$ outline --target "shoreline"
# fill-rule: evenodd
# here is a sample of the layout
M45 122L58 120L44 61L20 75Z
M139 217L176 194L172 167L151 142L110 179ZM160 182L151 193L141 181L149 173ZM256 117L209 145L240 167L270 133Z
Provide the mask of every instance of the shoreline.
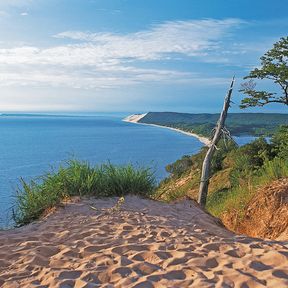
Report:
M176 132L181 133L188 136L196 138L206 146L210 147L209 146L211 142L208 138L199 135L194 133L185 131L180 129L162 125L145 123L140 123L139 121L147 115L147 113L143 114L137 114L131 115L123 119L122 121L131 123L145 125L157 127L161 128L165 128Z

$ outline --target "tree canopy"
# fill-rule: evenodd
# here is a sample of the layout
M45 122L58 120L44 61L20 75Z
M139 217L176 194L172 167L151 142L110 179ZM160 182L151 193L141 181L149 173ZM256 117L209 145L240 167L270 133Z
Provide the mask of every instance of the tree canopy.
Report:
M261 68L256 68L250 72L248 76L244 77L244 79L249 79L248 81L243 83L242 87L239 91L243 93L249 97L242 99L240 107L245 108L259 106L263 106L269 103L280 103L288 106L288 37L284 37L274 44L272 49L267 52L260 58L261 62ZM255 79L259 79L261 80L265 79L273 81L280 89L280 93L271 92L267 91L258 91L256 88L256 84Z

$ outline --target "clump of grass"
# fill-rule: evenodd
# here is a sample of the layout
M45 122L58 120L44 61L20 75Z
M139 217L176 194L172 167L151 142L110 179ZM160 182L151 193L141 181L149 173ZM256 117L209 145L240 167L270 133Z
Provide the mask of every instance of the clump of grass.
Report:
M121 196L132 194L143 196L151 196L155 188L156 182L153 172L148 168L135 168L131 165L121 167L115 166L110 163L94 167L90 166L88 162L81 162L74 160L70 160L66 166L62 166L55 172L49 172L35 180L28 182L22 179L20 181L20 186L17 190L15 208L13 212L13 217L17 226L21 226L29 223L39 218L46 210L51 208L60 203L63 199L75 196L89 196L98 197Z
M288 176L288 159L283 159L277 157L270 161L266 161L259 171L261 176L263 177L264 175L265 179L276 180L280 178Z
M229 190L223 191L218 191L209 195L207 201L207 210L212 214L217 217L221 217L225 212L233 211L237 211L239 217L241 217L246 206L252 198L257 192L258 188L272 182L273 181L281 178L288 177L288 160L275 157L274 160L266 161L260 169L253 174L243 179L243 181L238 181L239 185L233 187Z

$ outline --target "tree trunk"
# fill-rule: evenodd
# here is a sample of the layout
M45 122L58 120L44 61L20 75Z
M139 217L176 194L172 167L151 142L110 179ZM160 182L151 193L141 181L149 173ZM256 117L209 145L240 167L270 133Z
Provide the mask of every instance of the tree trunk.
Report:
M234 82L234 76L233 78L230 87L226 96L225 99L222 111L216 127L215 133L211 142L209 146L209 148L204 159L202 169L201 180L200 184L199 193L198 203L203 207L205 207L207 198L208 190L210 175L210 171L212 158L216 148L216 146L218 142L221 138L223 127L224 129L225 122L227 115L228 110L230 106L231 99Z

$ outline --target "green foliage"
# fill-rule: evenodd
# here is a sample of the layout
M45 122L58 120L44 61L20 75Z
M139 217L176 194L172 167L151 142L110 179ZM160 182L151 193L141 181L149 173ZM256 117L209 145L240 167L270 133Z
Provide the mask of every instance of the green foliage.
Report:
M191 168L193 162L192 161L191 156L185 155L182 158L171 164L168 164L166 167L166 171L171 174L172 174L173 177L179 177L184 173L190 168Z
M154 176L150 169L141 168L135 169L131 164L124 167L114 166L110 163L96 167L92 167L87 163L74 160L68 162L68 166L60 167L58 171L52 173L48 173L41 177L28 183L21 179L21 186L18 190L16 196L16 207L13 214L15 223L19 226L27 224L39 218L47 209L51 208L60 203L63 199L75 196L91 196L96 197L123 196L129 194L134 194L144 196L150 196L154 190L156 182Z
M180 159L179 159L175 162L167 165L166 167L166 171L171 174L172 179L173 178L178 178L180 177L187 172L191 171L191 169L197 169L201 168L203 160L205 156L207 149L206 147L203 147L200 152L196 154L191 156L187 155L185 155Z
M225 160L230 159L229 163L232 168L230 176L231 189L224 191L220 190L208 195L207 208L212 214L220 218L225 211L236 211L240 215L251 198L255 195L258 186L265 185L274 180L284 177L288 177L288 159L287 154L288 132L288 126L281 126L273 136L271 140L271 144L267 143L262 137L249 144L244 145L236 150L230 152Z
M182 198L186 195L186 193L185 189L180 189L174 188L176 189L171 190L167 193L166 194L164 199L163 200L168 203L174 201L176 201Z
M238 152L235 156L239 155L243 155L247 156L248 160L247 166L252 169L256 169L262 166L265 160L269 160L273 158L272 149L272 148L263 137L261 137L250 143L239 148Z
M217 145L217 149L214 154L211 163L211 173L212 175L224 168L225 162L224 164L224 159L226 158L228 153L235 150L237 147L237 146L234 142L230 141L225 141L225 143L223 139L219 141ZM202 162L201 165L202 167Z
M179 178L184 174L192 170L197 170L201 169L205 155L207 151L207 147L203 147L200 152L196 154L191 156L185 155L180 159L173 163L166 165L166 171L171 174L172 178ZM236 148L236 144L231 141L226 141L220 140L217 146L217 149L214 154L211 165L211 173L213 174L222 169L224 164L223 160L225 159L228 153Z
M272 113L229 113L226 122L226 126L233 136L240 135L251 135L260 136L262 135L271 136L275 131L279 125L288 125L288 114ZM164 112L150 112L138 122L149 124L154 124L181 129L181 130L198 134L207 137L211 137L211 130L215 127L216 123L219 118L219 114L192 114L186 113Z
M234 186L239 185L244 179L244 182L246 181L245 178L246 179L252 175L253 171L251 168L249 156L235 153L234 156L235 156L234 161L233 167L231 173L230 171L229 179L233 187Z
M163 180L157 188L154 195L155 199L160 199L168 202L184 196L188 196L196 199L195 195L197 194L199 187L202 164L207 151L207 147L203 147L198 154L190 156L185 156L173 163L168 165L167 170L168 172L172 173L169 177ZM214 156L215 156L211 164L211 171L212 175L217 175L217 172L222 171L219 176L219 180L210 182L212 189L218 189L218 187L223 187L227 186L226 183L220 183L222 178L226 182L229 172L225 170L227 167L227 163L225 162L227 154L236 149L236 145L230 141L224 142L222 139L218 144Z
M281 177L288 176L288 158L284 159L285 158L279 158L277 157L270 161L266 161L259 171L258 173L261 177L265 177L266 179L273 180L280 179Z
M252 142L241 147L236 147L231 142L226 148L222 140L218 145L219 150L215 151L215 156L212 164L212 177L210 181L208 198L206 207L209 212L214 215L221 218L227 211L235 211L240 218L247 204L257 191L258 186L265 185L274 180L284 177L288 177L288 159L287 155L288 131L288 126L280 126L269 142L261 137ZM204 147L200 152L194 155L190 156L191 166L179 176L170 178L163 181L156 191L156 196L161 195L160 199L167 201L172 201L181 198L186 195L190 197L195 197L198 191L202 164L207 148ZM176 165L176 168L180 166L183 158L170 165ZM185 162L187 156L184 156Z
M108 164L102 165L98 173L102 173L103 178L102 181L102 191L104 197L111 196L123 196L129 194L134 194L142 196L151 196L156 184L154 175L149 168L145 168L135 169L132 165L128 165L124 167L118 167L113 165L110 163ZM92 196L97 196L96 194Z
M205 136L209 137L211 136L211 132L215 125L212 123L201 123L203 124L191 125L187 125L186 131L191 132L196 133L196 134Z
M280 126L280 127L277 131L272 137L271 139L272 147L272 151L279 157L284 159L288 159L288 126Z
M228 155L227 158L234 159L230 163L232 162L232 169L230 175L230 181L234 186L240 184L248 178L252 177L258 169L262 167L265 163L273 159L277 155L273 151L273 146L267 142L264 138L260 137L254 141L239 148Z
M241 174L239 179L238 177L237 185L233 185L231 189L223 191L223 190L212 193L208 195L207 204L206 209L212 214L217 217L221 217L226 213L224 212L233 211L238 214L237 215L241 217L245 208L248 203L256 193L258 188L271 182L272 181L285 177L288 177L288 159L284 159L276 157L272 160L264 162L263 166L252 175L246 175L244 178Z
M213 215L217 217L220 217L223 212L226 208L226 204L225 202L227 198L228 192L231 196L231 190L229 193L226 188L222 190L216 192L218 193L212 193L208 195L206 205L206 209Z
M248 76L244 77L244 79L250 79L249 81L242 84L242 89L239 91L242 92L248 96L242 100L240 107L243 108L258 106L263 106L269 103L280 103L288 106L288 37L284 37L274 44L273 48L264 54L261 58L261 67L253 69ZM275 92L262 91L256 90L256 84L253 79L267 80L271 80L280 88L281 92L278 96Z

